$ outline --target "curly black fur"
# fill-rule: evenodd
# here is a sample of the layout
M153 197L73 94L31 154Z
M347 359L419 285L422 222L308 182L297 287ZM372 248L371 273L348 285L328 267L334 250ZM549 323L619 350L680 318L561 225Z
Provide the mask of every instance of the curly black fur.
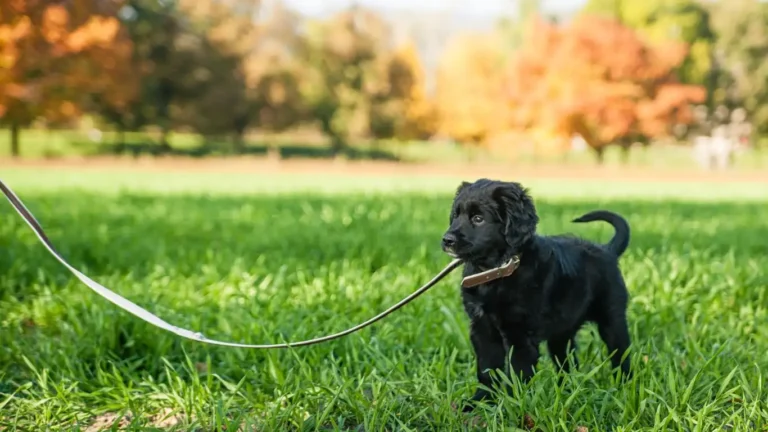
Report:
M531 377L539 357L539 344L545 340L553 360L567 373L571 365L565 361L569 353L576 367L575 335L585 322L596 322L601 337L610 352L613 366L629 376L629 357L623 358L630 342L626 317L628 294L617 260L629 245L629 225L620 215L607 211L595 211L578 218L574 222L606 221L613 225L617 233L606 246L571 236L541 236L536 233L538 218L534 204L526 189L517 183L482 179L472 183L463 182L457 191L450 218L450 226L443 239L443 249L450 255L465 260L464 277L499 266L515 255L520 255L521 266L510 276L473 288L462 289L463 305L471 321L470 336L476 357L477 379L488 388L493 385L489 371L499 369L508 372L507 357L511 349L511 370L525 381ZM476 401L490 397L489 391L478 388L471 401ZM472 410L472 404L467 404L463 409Z

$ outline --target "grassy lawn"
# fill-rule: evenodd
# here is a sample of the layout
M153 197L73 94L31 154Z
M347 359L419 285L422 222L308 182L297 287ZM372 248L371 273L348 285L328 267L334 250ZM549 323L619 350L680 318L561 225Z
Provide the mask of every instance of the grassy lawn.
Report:
M50 257L10 206L2 204L0 231L0 430L94 430L114 424L135 430L281 430L420 431L430 430L653 431L768 431L768 356L768 192L764 185L528 181L540 211L542 233L572 232L605 242L613 234L608 224L573 225L569 220L593 208L606 206L627 216L634 234L622 264L632 297L629 313L636 375L623 387L612 382L605 349L592 326L580 332L580 368L559 384L551 361L543 355L536 378L494 407L484 407L471 416L455 413L450 404L470 396L475 386L474 362L458 291L458 273L381 323L338 341L312 347L278 351L252 351L212 347L180 339L137 320L81 285ZM174 324L201 331L212 338L257 343L304 339L344 329L384 310L430 278L449 261L437 245L446 226L451 195L460 179L426 178L273 177L243 174L34 171L8 168L1 174L43 224L62 255L88 275Z

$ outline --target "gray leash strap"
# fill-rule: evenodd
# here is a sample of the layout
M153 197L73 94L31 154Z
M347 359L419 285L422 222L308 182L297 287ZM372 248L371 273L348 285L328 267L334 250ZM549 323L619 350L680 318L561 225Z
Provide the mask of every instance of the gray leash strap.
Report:
M413 300L425 292L462 264L461 260L457 259L453 261L427 283L399 302L378 315L360 324L340 332L312 339L297 342L274 344L246 344L209 339L199 332L195 332L175 326L165 321L148 311L94 281L68 263L56 250L39 223L18 197L4 182L0 179L0 189L13 207L31 228L49 252L55 258L85 285L120 308L148 323L179 336L199 342L220 346L255 349L272 349L298 347L321 343L340 338L369 326L387 316Z

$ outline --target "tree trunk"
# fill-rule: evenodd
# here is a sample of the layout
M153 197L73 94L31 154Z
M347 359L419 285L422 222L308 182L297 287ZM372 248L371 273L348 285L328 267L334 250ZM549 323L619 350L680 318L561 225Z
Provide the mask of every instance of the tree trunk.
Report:
M245 145L244 132L240 130L236 130L233 136L233 149L235 154L241 154L245 153Z
M281 154L280 149L278 145L274 143L268 143L266 149L267 153L266 155L268 160L273 161L279 161L281 158Z
M171 147L168 142L168 138L170 133L168 129L164 126L163 125L161 132L161 137L160 141L161 153L170 153Z
M11 135L11 156L14 158L18 158L20 155L20 127L18 123L13 122L10 129Z
M624 165L628 165L629 163L631 145L627 144L625 144L621 146L621 163Z
M242 154L246 152L246 142L245 135L248 128L248 119L247 115L240 113L235 116L233 120L233 149L236 154Z
M122 145L126 144L125 137L125 128L122 124L118 126L117 135L117 144Z
M346 144L342 138L334 134L331 138L331 151L333 158L337 158L342 155L343 152L346 148Z
M599 146L601 147L596 147L594 148L596 159L597 164L601 166L604 164L604 150L605 152L604 146Z

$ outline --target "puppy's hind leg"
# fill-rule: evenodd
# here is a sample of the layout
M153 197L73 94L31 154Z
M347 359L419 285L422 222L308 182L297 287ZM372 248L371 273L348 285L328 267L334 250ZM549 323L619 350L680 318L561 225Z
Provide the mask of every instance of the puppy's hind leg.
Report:
M625 356L630 344L630 339L626 315L623 311L613 311L612 313L604 314L597 320L598 330L601 338L607 346L610 355L613 368L620 368L620 372L627 378L631 378L630 361L629 356Z

